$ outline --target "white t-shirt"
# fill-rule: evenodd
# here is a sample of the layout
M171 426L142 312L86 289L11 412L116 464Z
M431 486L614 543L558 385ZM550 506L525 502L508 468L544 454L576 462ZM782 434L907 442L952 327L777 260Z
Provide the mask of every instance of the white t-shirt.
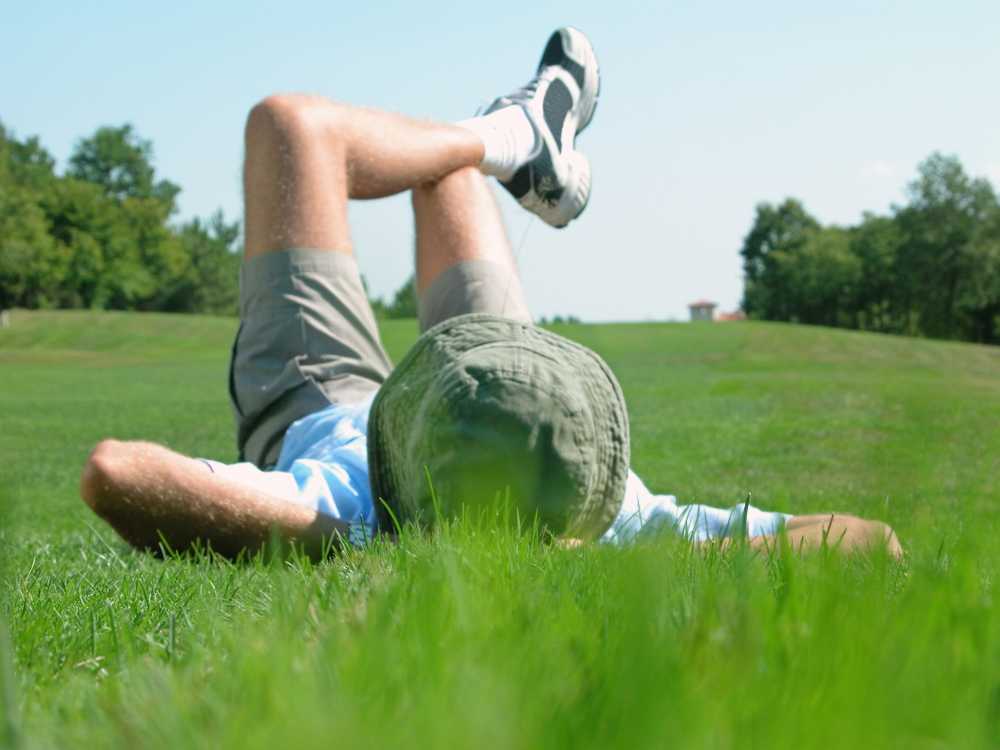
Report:
M373 395L361 403L333 405L296 421L287 430L278 462L272 471L263 471L249 463L228 464L202 459L208 469L263 491L277 499L313 509L348 524L350 541L362 545L376 532L377 520L368 477L367 452L367 427ZM791 515L765 512L746 504L724 509L701 505L678 505L673 495L654 495L631 470L628 476L623 504L618 516L601 538L602 543L622 544L649 534L669 530L696 541L735 535L758 536L776 533Z

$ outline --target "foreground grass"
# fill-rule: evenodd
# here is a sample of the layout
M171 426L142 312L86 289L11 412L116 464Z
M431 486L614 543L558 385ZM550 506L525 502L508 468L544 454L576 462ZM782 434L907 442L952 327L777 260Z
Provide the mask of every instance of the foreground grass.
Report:
M902 567L877 556L847 560L832 555L755 557L745 549L699 554L669 536L628 549L558 550L468 522L319 564L276 553L240 566L193 556L161 562L130 552L89 516L76 498L76 475L90 445L102 436L156 439L184 452L234 460L224 380L233 320L138 315L20 314L0 336L0 566L8 646L0 633L0 741L27 747L268 747L287 745L403 746L990 747L1000 744L1000 619L995 612L1000 454L1000 350L772 325L691 326L687 325L578 326L558 330L601 351L619 375L631 408L634 466L652 488L690 500L732 505L751 492L757 505L794 512L838 509L883 518L896 526L910 555ZM412 323L385 325L386 346L397 360L416 333Z

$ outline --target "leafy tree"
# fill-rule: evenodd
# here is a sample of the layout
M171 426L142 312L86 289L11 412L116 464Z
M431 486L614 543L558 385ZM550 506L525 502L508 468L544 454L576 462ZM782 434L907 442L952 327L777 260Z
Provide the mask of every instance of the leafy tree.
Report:
M861 275L861 263L851 251L849 233L843 229L832 227L809 231L802 246L772 251L770 261L774 266L773 277L781 279L782 306L789 312L788 320L812 324L836 326L852 326L854 322L854 304Z
M237 311L238 299L238 278L241 253L238 243L240 232L239 222L227 222L222 212L218 210L206 223L196 218L180 228L179 237L187 259L187 267L164 304L164 309L182 312L201 312L219 314L232 314Z
M73 178L64 178L52 183L41 200L49 225L49 231L66 263L56 304L67 307L104 307L116 289L115 269L111 267L108 246L122 233L120 209L97 185Z
M41 145L37 137L31 137L21 143L0 124L0 151L4 169L13 183L34 192L41 190L55 177L54 170L55 160Z
M67 235L78 238L89 234L101 248L101 259L88 261L84 268L100 273L100 283L93 285L87 284L77 292L84 304L104 306L119 309L165 309L182 280L189 263L180 239L167 222L174 209L179 187L166 180L157 180L152 162L152 145L136 134L130 124L117 127L101 127L91 136L78 142L70 158L66 178L62 181L50 206L49 216L58 237L61 225L70 227Z
M101 127L90 137L78 142L69 160L67 175L102 186L108 195L119 200L128 198L155 199L169 206L168 214L173 212L175 199L181 188L166 180L156 180L152 163L153 153L152 144L137 135L129 123L118 127Z
M48 232L44 213L28 193L12 190L0 178L0 310L18 306L49 306L51 293L59 284L59 266L56 246Z
M39 204L39 196L52 176L53 160L34 138L21 143L0 123L0 309L16 306L47 306L52 304L51 296L60 283L58 251L48 232L46 216Z
M896 272L901 280L905 307L914 311L922 334L948 338L969 338L984 320L991 317L996 298L983 280L996 274L993 246L996 241L997 215L1000 209L995 192L987 180L969 177L957 158L935 153L918 167L918 176L908 187L909 204L895 209L895 218L903 237ZM983 340L984 331L975 336Z
M220 213L205 222L195 220L179 227L170 225L179 188L166 180L158 179L152 164L152 145L139 137L129 125L102 128L76 145L65 175L55 174L55 162L35 138L19 140L0 124L0 306L47 307L51 306L231 312L235 309L238 258L235 254L239 224L226 222Z
M957 158L934 154L918 166L918 176L908 187L908 203L894 208L891 216L865 215L860 224L847 230L820 226L797 201L789 199L778 206L758 205L755 220L741 247L745 274L744 310L754 317L863 328L870 330L1000 343L1000 201L988 180L968 176Z
M897 222L892 218L866 213L861 223L850 230L851 252L860 262L860 274L857 284L854 305L857 328L890 333L913 332L908 330L910 323L905 302L899 293L903 269L899 268L898 259L902 243L902 236Z
M744 239L740 253L743 259L745 282L743 308L750 316L768 319L789 320L794 315L788 299L789 290L782 269L776 261L776 253L787 255L795 253L805 245L811 235L820 228L819 222L814 219L797 200L789 198L777 206L766 203L757 204L754 224ZM787 259L783 264L787 268Z
M1000 343L1000 210L992 212L992 217L978 227L975 238L968 252L968 264L974 270L963 277L957 288L955 301L957 314L962 325L961 338L986 343Z

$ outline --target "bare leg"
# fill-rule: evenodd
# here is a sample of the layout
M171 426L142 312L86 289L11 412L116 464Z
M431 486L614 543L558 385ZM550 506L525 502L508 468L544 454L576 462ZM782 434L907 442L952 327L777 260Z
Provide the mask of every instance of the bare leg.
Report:
M416 267L418 291L423 292L440 273L459 262L471 260L486 260L516 272L514 260L504 225L493 195L484 177L474 167L455 171L438 181L414 187L412 195L416 229Z
M813 551L826 547L832 550L847 553L870 551L874 549L883 549L898 560L904 555L903 550L893 529L883 522L859 518L846 514L829 513L793 516L784 527L785 538L793 551ZM749 546L762 551L776 550L780 544L774 535L750 537ZM714 540L700 543L705 547L716 545L726 548L735 543L732 537L721 541Z
M793 549L816 549L825 545L845 552L883 547L894 557L899 558L903 556L903 550L893 529L883 522L863 519L848 515L831 513L794 516L785 526L788 540ZM760 537L757 546L766 546L765 537Z
M437 179L463 167L475 167L483 158L483 146L478 136L458 126L417 121L398 115L335 103L320 97L297 95L274 95L252 109L245 128L246 152L244 175L247 258L270 251L301 247L352 252L347 216L347 202L349 198L367 199L391 195Z
M393 194L440 178L456 170L480 164L484 149L479 137L460 127L420 122L395 115L338 104L316 97L290 95L267 98L251 111L246 128L245 192L246 210L246 258L296 247L352 252L346 211L349 198L373 198ZM229 555L258 548L273 532L298 541L318 555L331 537L345 533L344 524L209 471L204 464L152 444L102 441L89 459L81 479L81 495L85 502L132 544L140 548L155 548L162 538L174 549L185 549L199 539L209 541L216 550Z
M246 156L244 174L246 230L245 258L294 247L352 252L347 213L348 200L384 197L412 188L416 223L418 291L423 291L445 269L465 260L485 260L516 273L505 229L491 190L477 168L483 157L483 144L477 135L453 125L422 122L394 114L335 103L320 97L297 95L276 95L264 100L251 111L246 128Z
M416 270L420 323L422 330L455 316L467 313L486 313L528 323L531 319L506 232L492 193L484 178L476 169L466 168L451 173L437 182L417 186L412 190L416 229Z

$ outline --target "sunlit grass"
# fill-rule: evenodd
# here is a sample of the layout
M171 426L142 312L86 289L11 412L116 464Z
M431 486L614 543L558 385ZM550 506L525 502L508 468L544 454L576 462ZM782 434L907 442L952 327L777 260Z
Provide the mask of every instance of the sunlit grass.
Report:
M9 649L0 633L0 742L32 748L97 747L453 746L458 747L994 747L1000 744L1000 618L996 615L1000 454L1000 350L773 324L565 326L557 330L599 350L618 373L630 404L634 467L653 489L693 501L732 505L744 500L790 512L842 510L883 518L896 526L908 554L902 565L880 556L758 554L743 546L699 552L667 535L630 548L557 549L501 526L461 521L316 564L291 553L265 553L236 566L203 553L161 561L129 551L76 499L77 474L91 444L106 435L157 440L183 452L235 460L224 373L233 320L170 316L15 313L13 328L0 331L0 570ZM417 333L411 322L384 325L386 345L397 360Z

